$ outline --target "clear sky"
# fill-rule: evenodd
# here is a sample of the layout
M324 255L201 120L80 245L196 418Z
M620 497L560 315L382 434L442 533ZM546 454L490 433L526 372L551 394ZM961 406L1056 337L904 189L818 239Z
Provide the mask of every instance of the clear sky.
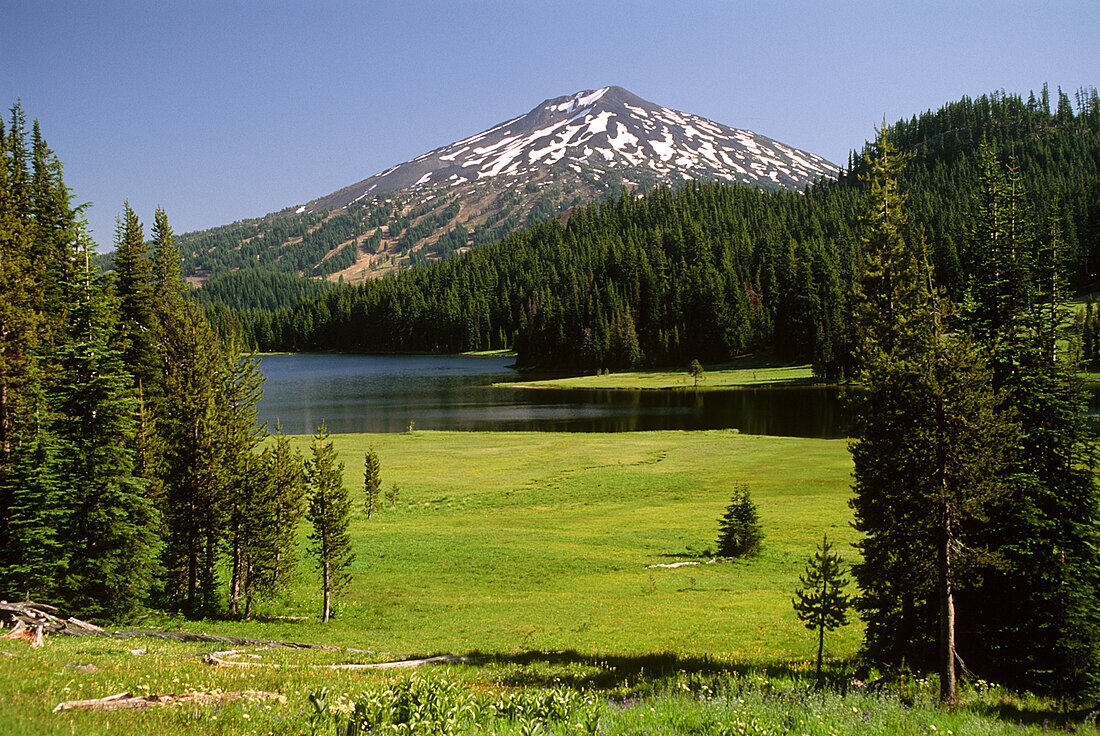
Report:
M551 0L312 0L0 0L0 105L6 110L18 97L62 161L77 202L92 202L87 217L102 250L112 246L115 219L127 199L147 224L159 203L179 233L258 216L326 194L389 167L528 111L544 99L616 83L655 103L752 130L843 164L884 118L891 122L957 99L1000 90L1025 95L1046 83L1072 93L1082 86L1100 86L1100 3L1096 0L879 2L754 0Z

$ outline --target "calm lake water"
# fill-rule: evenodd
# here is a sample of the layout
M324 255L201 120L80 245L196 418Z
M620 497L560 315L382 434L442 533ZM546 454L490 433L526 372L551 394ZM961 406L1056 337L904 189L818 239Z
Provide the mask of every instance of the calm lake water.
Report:
M423 430L616 432L650 430L693 430L735 428L749 434L834 438L846 436L847 419L836 388L808 387L773 387L700 392L686 391L626 391L493 388L492 382L517 380L520 375L508 367L512 359L442 356L370 356L313 354L263 356L260 364L267 379L259 417L273 429L278 418L285 433L311 434L323 419L332 433L403 432L411 425Z

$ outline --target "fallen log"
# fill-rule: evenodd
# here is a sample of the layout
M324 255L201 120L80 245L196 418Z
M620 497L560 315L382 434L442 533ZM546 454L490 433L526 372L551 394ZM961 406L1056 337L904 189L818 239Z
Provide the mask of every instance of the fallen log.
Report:
M213 635L202 633L151 631L114 631L103 634L116 638L131 638L144 637L183 642L194 642L228 644L238 646L274 647L296 649L309 649L352 652L368 654L375 654L372 650L345 648L330 645L307 643L275 641L249 638Z
M402 659L394 661L377 663L357 663L326 665L288 665L288 667L304 667L337 670L367 670L378 669L411 668L434 664L449 664L464 663L468 661L465 657L454 655L440 655L431 657L414 659ZM280 668L284 665L261 662L261 655L241 650L227 650L206 654L203 658L205 662L216 666L233 667L265 667ZM248 657L250 661L243 661L230 658L240 656Z
M260 700L271 700L276 699L286 703L286 697L278 693L259 691L226 692L214 691L177 694L167 694L136 696L129 692L123 692L97 699L68 701L60 703L53 709L54 713L69 710L113 711L127 709L142 709L152 706L185 703L201 705L219 704L239 699Z
M22 602L0 601L0 623L18 628L20 624L27 628L39 627L45 634L63 633L74 635L103 635L107 633L104 629L73 617L60 615L57 608L49 605L30 601Z

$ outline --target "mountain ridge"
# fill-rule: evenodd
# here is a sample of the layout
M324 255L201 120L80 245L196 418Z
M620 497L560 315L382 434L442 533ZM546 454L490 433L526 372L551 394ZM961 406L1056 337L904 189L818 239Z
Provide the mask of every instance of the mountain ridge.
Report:
M195 283L234 270L263 267L353 283L459 253L497 239L531 223L626 190L643 191L658 186L676 187L688 181L722 181L767 189L802 189L820 179L834 177L840 168L823 158L759 134L652 103L619 86L608 86L544 100L528 112L394 166L334 192L267 216L179 237L186 271Z
M524 174L523 157L534 163L545 157L551 165L564 161L580 164L580 157L567 155L569 148L584 145L585 160L598 153L611 170L622 159L645 162L656 174L679 175L683 179L716 178L742 184L804 187L817 178L836 175L840 168L821 157L789 146L749 130L734 128L695 115L656 105L617 85L544 100L525 114L499 123L481 132L433 150L306 204L305 212L344 206L365 198L419 185ZM660 127L661 138L643 138L636 133L638 126L651 132ZM608 146L586 145L602 138ZM607 133L613 118L617 135ZM642 120L641 126L630 124L632 118ZM696 147L689 146L692 138L699 139ZM683 134L677 137L676 126L682 126ZM533 131L524 138L524 128ZM546 146L534 148L539 141Z

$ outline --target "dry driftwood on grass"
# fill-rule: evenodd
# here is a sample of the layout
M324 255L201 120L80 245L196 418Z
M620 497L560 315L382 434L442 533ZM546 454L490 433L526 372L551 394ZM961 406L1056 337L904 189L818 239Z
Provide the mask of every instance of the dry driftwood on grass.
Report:
M67 701L58 704L52 711L81 710L110 711L129 709L143 709L151 706L184 703L200 705L212 705L240 699L253 700L279 700L286 703L286 697L278 693L259 691L227 692L214 691L177 694L168 694L136 696L129 692L120 693L98 699Z
M467 662L466 658L456 655L441 655L432 657L413 659L402 659L395 661L376 663L359 663L324 665L304 665L308 667L338 670L358 670L381 669L410 668L433 664L453 664ZM209 664L230 667L269 667L280 668L279 664L260 662L261 656L256 654L239 650L227 650L204 655L204 661ZM243 656L248 657L250 661L242 661L231 657Z
M104 629L71 616L60 615L55 607L35 602L16 602L0 601L0 624L13 627L13 631L9 632L4 638L31 638L25 632L33 632L32 645L40 645L42 634L66 633L72 635L103 635L108 634Z

